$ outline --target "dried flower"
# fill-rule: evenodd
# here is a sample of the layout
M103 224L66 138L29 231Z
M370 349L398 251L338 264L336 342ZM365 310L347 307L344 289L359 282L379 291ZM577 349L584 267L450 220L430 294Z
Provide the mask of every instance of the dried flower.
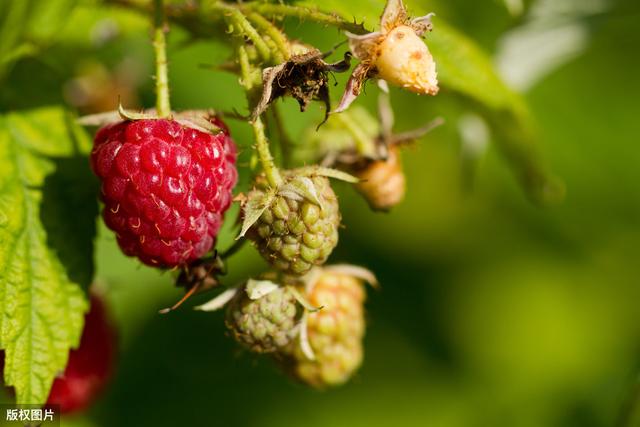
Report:
M334 63L328 63L323 59L331 53L322 53L318 49L310 47L305 49L299 45L295 49L302 52L294 55L287 61L278 65L263 69L263 91L261 99L252 114L252 120L254 120L267 109L274 100L285 95L290 95L298 101L301 111L304 111L311 100L319 100L325 103L327 116L330 109L328 82L328 72L343 72L349 70L351 54L347 52L341 61Z

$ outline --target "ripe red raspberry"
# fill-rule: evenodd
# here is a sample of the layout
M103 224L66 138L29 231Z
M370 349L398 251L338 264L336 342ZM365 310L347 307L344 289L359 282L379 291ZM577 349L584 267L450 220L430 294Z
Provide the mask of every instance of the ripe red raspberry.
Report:
M225 124L217 117L210 120L223 131L213 134L187 127L173 120L163 119L147 119L121 122L103 127L96 135L91 160L93 170L102 181L102 199L105 204L103 215L106 225L116 233L119 245L125 254L138 257L145 264L161 267L172 267L187 264L205 255L213 246L225 212L230 206L233 188L237 182L236 147Z
M115 333L108 319L105 307L100 298L94 295L91 299L91 307L85 318L85 323L79 347L70 352L67 366L63 374L54 381L47 403L60 405L61 412L66 413L81 411L90 405L104 388L111 375L114 363L116 346Z

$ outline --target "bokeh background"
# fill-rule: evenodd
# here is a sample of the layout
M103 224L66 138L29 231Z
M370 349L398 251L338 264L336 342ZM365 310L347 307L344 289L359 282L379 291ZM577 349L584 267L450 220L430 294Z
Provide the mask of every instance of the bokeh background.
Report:
M542 207L531 204L493 143L491 133L470 103L445 91L434 99L392 90L397 130L406 130L442 115L447 123L424 138L404 156L409 189L406 201L390 214L373 214L352 189L337 183L345 225L332 261L364 265L377 273L383 288L369 292L365 363L353 380L342 388L324 392L312 391L280 374L270 361L243 352L226 336L221 313L198 313L189 308L211 296L197 296L179 311L163 316L157 312L181 297L170 273L160 274L121 254L111 233L100 227L96 256L98 285L106 294L119 335L119 356L116 374L106 393L87 413L63 420L63 426L288 426L519 427L550 426L600 427L616 425L637 377L640 352L640 82L640 2L620 0L406 0L410 8L432 10L475 40L493 59L504 80L523 93L537 121L540 150L552 170L565 181L567 192L563 203ZM119 93L127 106L153 105L152 59L147 18L93 1L82 1L62 27L59 41L38 58L26 58L15 65L0 93L2 108L18 109L63 102L82 113L114 108ZM229 50L221 43L190 40L185 32L174 27L170 41L172 101L175 109L212 108L246 111L243 96L234 76L206 68L226 60ZM336 30L288 22L289 33L326 50L342 39ZM249 246L232 259L226 283L232 285L266 267ZM299 135L322 116L319 106L302 116L292 102L283 103L292 135ZM243 148L242 164L247 166L251 141L248 126L231 121L232 134ZM229 247L236 231L228 223L218 247ZM358 0L366 14L381 10L383 2ZM375 112L375 89L358 102ZM246 169L239 189L247 187Z

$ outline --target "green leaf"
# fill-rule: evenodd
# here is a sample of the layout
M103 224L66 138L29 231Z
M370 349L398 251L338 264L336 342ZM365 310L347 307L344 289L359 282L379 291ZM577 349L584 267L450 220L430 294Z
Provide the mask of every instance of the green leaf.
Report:
M8 58L14 56L13 52L20 41L24 28L24 24L27 20L29 12L29 1L19 1L17 2L4 2L0 3L0 79L2 79L4 73L9 64Z
M50 43L52 38L56 37L61 30L69 21L69 17L79 0L32 0L33 6L27 29L27 32L30 39L40 41L46 44Z
M440 86L444 89L440 96L449 91L462 95L473 102L491 125L497 138L495 143L508 161L531 198L535 201L543 203L555 201L562 198L564 193L562 184L549 173L541 157L536 144L537 137L534 124L529 111L521 96L510 89L501 79L496 72L490 57L481 50L473 41L457 30L450 26L440 17L433 18L434 31L426 35L425 40L436 62ZM333 0L326 0L322 2L321 10L333 11L349 21L364 22L366 28L375 31L379 28L379 18L385 6L386 0L357 0L353 1ZM427 10L420 6L417 1L405 1L410 14L414 17L437 11ZM300 2L299 4L311 5L313 2Z
M61 28L69 22L68 18L79 0L20 0L0 2L0 81L16 60L28 55L36 54L41 49L52 44L60 33Z
M5 352L4 384L15 387L17 403L43 404L46 400L53 380L66 366L69 349L78 346L83 324L83 316L88 306L83 288L87 288L93 277L93 239L95 232L97 182L92 176L85 153L91 145L86 136L60 108L46 108L37 110L0 116L0 346Z
M536 143L537 137L533 120L526 104L520 95L510 89L498 76L490 59L475 43L451 27L442 22L437 22L434 31L427 36L427 43L437 63L440 83L443 88L456 92L469 98L477 104L478 109L492 126L498 147L510 164L530 197L535 201L543 204L557 201L564 197L564 188L561 182L551 175L543 162Z

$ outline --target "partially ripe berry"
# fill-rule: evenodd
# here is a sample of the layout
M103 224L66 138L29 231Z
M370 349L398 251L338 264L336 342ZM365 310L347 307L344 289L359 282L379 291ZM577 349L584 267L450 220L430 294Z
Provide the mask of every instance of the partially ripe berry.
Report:
M291 191L278 191L270 205L248 231L247 237L252 240L264 258L274 267L284 273L295 275L303 275L313 267L324 264L338 242L338 229L341 220L338 201L328 179L322 175L302 179L293 175L282 188L299 188L304 186L316 196L317 200L313 201ZM257 182L256 187L248 196L249 200L258 200L264 197L269 188Z
M297 340L288 347L282 362L285 369L300 381L317 388L323 388L340 385L347 381L361 365L363 358L362 340L365 332L364 303L366 295L363 281L351 275L324 269L306 296L310 304L322 308L314 312L309 312L307 320L307 332L309 344L315 356L314 360L310 359Z
M229 208L232 198L232 190L237 181L236 148L225 125L218 118L211 121L223 130L216 134L195 129L167 119L145 119L130 121L124 121L104 127L96 134L91 159L92 169L102 182L101 197L105 204L103 215L106 225L116 233L118 243L125 254L138 257L145 264L160 267L173 267L187 264L205 255L214 245L225 211Z
M424 41L417 35L415 30L409 26L402 25L391 30L377 47L377 56L374 63L380 78L385 80L394 85L399 86L416 93L434 95L438 93L438 83L435 62Z
M105 387L112 373L116 351L115 333L107 315L105 306L99 297L92 296L90 310L85 317L85 323L79 347L70 352L67 366L63 374L55 379L48 399L47 404L58 404L62 413L70 413L84 410L93 403Z
M363 195L373 210L387 211L401 202L404 198L406 190L406 181L400 158L400 149L396 146L390 146L387 159L371 161L362 169L354 174L361 180L356 185L356 189Z
M274 352L288 345L295 336L296 327L304 309L298 302L292 286L281 286L271 292L253 300L243 287L227 305L226 318L226 325L232 335L238 342L252 351L260 353L267 353Z

